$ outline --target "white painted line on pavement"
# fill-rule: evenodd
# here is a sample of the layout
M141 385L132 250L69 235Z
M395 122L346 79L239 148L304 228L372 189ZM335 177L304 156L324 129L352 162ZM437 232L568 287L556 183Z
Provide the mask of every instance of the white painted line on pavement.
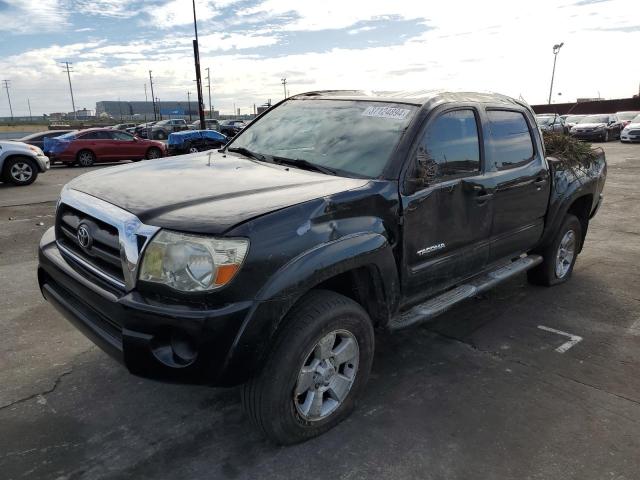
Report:
M570 340L566 342L554 350L559 353L564 353L584 339L582 337L565 332L548 327L540 325L537 327L542 330L558 334L570 338Z
M639 318L628 328L627 332L634 336L640 336L640 318Z

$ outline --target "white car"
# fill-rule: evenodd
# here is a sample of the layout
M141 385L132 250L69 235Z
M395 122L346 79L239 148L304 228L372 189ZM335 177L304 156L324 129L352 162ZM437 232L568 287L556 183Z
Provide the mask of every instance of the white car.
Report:
M639 114L628 123L624 128L621 133L620 138L621 142L629 142L640 141L640 114Z
M39 147L16 141L0 141L0 180L19 186L29 185L35 181L39 173L45 173L50 167L50 160Z

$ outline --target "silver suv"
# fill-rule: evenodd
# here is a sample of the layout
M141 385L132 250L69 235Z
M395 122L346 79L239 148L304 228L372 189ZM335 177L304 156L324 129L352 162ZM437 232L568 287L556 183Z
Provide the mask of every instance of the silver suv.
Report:
M20 142L12 141L0 141L0 179L5 182L10 182L16 185L21 186L29 185L35 181L39 173L47 171L50 167L50 162L48 158L39 147Z

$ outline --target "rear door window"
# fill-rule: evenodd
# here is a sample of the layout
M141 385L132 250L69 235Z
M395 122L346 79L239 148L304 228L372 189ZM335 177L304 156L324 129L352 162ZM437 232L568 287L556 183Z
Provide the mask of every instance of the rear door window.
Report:
M499 171L524 165L530 162L534 157L534 149L532 137L525 117L522 112L502 110L488 110L487 115L489 122L489 129L491 140L489 143L489 149L490 157L495 164Z

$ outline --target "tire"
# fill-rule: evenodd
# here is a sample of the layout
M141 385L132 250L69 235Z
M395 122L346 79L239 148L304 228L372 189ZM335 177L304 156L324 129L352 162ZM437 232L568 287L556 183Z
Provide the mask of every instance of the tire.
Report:
M254 425L272 442L284 445L298 443L315 437L329 430L348 417L367 382L373 361L374 345L374 334L371 320L362 307L351 299L330 291L316 290L307 294L288 314L259 375L250 380L242 389L242 401L243 409ZM299 387L300 394L294 394Z
M567 214L553 241L540 252L543 257L543 262L539 265L527 272L529 282L534 284L548 286L556 285L567 281L571 276L582 241L582 226L577 217L571 214ZM571 239L567 237L572 237L572 247L566 248L569 246L566 242ZM560 251L561 246L566 253L571 253L570 258ZM563 266L559 266L561 258Z
M82 167L89 167L94 165L96 159L95 155L92 151L88 150L81 150L77 155L77 163Z
M162 152L159 148L155 147L150 147L152 148L149 148L146 154L146 159L154 159L161 158L162 156Z
M38 168L36 162L29 158L18 156L9 158L4 164L3 175L4 180L9 182L17 186L26 186L32 184L36 179L38 175Z
M161 140L167 139L166 138L167 136L165 132L161 130L156 133L156 139Z
M602 141L606 143L609 142L609 132L608 130L603 134Z
M192 154L190 153L195 153L199 152L199 149L196 147L189 147L188 152L188 153Z

